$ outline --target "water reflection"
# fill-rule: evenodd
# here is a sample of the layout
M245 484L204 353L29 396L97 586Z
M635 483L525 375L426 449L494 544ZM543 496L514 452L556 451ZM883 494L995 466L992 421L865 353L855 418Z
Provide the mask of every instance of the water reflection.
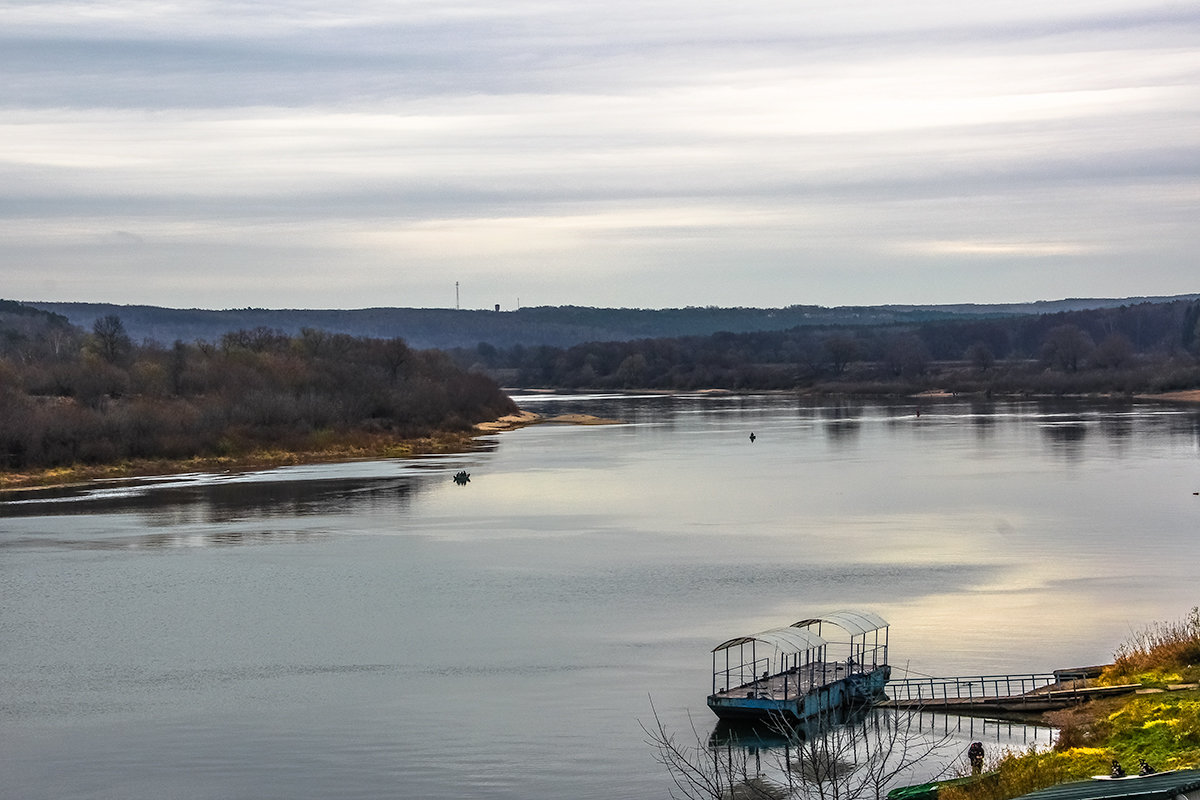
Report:
M993 761L1005 753L1052 748L1058 734L1054 728L1036 723L918 711L907 712L861 709L850 714L840 713L836 719L812 720L796 727L718 722L707 740L707 762L736 795L739 789L765 791L764 797L795 797L801 784L879 782L886 789L969 774L970 768L965 754L971 742L983 742L986 756Z
M996 412L996 403L989 401L971 401L970 406L970 419L975 435L975 441L977 445L982 446L992 440L996 432L997 421L995 416Z
M1102 432L1107 438L1115 440L1126 440L1132 436L1134 430L1132 414L1120 414L1106 415L1100 418L1100 427Z
M837 725L846 726L903 725L905 730L925 737L948 738L957 743L980 741L993 744L1001 751L1052 747L1057 739L1058 728L1030 721L950 714L933 711L892 712L881 710L861 709L851 714L842 714L836 721ZM716 723L709 738L709 746L715 748L734 746L749 750L779 748L797 741L819 738L829 729L829 724L807 723L783 733L769 726L765 728L721 720Z
M30 494L0 504L0 515L7 517L136 513L145 525L156 527L235 522L250 519L290 518L382 507L402 511L407 509L416 493L430 480L409 476L397 478L314 478L295 480L242 480L210 476L195 476L191 479L164 481L130 481L100 488L77 488Z
M1040 431L1050 445L1052 450L1068 461L1080 461L1085 453L1083 445L1088 433L1088 424L1085 420L1073 419L1052 419L1040 423Z
M821 407L818 412L821 419L826 423L824 427L828 441L837 444L847 444L855 440L861 431L864 410L863 406L849 402L841 402L834 405Z
M556 395L526 394L513 396L520 406L550 416L567 413L585 413L617 419L633 424L669 422L691 414L703 417L732 415L744 420L751 416L769 416L788 407L799 419L822 423L832 438L877 423L893 423L902 430L903 422L917 419L942 423L968 422L976 428L994 430L1001 426L1030 425L1049 428L1043 431L1048 440L1081 441L1089 430L1101 432L1105 438L1124 439L1140 434L1173 435L1186 434L1200 442L1200 415L1195 408L1142 402L1126 399L1101 400L1072 398L1051 398L1015 401L959 397L883 400L867 403L850 399L811 398L782 395L697 394L675 395ZM1053 430L1062 426L1070 430Z
M976 741L991 742L1003 749L1027 749L1032 746L1043 749L1053 746L1057 739L1058 729L1051 726L1028 722L980 717L955 715L932 712L919 712L917 724L918 729L931 735L950 736L961 741Z
M0 549L42 548L53 547L66 549L98 551L131 550L156 550L195 547L221 547L304 542L323 538L326 534L320 531L282 530L202 530L196 531L174 530L160 533L100 538L90 535L75 537L24 537L8 540L0 540Z

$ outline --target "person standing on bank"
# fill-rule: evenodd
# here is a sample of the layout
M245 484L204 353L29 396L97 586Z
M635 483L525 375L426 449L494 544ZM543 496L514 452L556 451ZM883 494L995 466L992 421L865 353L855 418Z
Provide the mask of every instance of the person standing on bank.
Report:
M971 743L968 749L967 754L971 767L973 775L979 775L982 770L984 758L984 749L981 742L977 741Z

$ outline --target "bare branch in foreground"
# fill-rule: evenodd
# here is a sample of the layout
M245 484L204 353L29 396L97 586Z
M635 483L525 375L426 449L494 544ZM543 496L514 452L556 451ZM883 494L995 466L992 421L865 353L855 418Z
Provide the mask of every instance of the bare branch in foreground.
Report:
M870 709L849 721L826 719L801 728L783 718L773 719L767 733L772 742L759 746L731 740L721 747L702 734L689 713L690 735L679 736L664 724L651 700L653 725L640 724L657 761L666 768L673 782L671 800L883 800L898 778L917 764L949 748L949 736L934 737L916 727L916 712Z

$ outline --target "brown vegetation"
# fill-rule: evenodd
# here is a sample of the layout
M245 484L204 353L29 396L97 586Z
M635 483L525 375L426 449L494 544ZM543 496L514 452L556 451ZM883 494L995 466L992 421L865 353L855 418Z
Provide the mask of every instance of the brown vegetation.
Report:
M992 765L997 779L964 787L949 787L939 792L939 800L1004 800L1068 781L1081 780L1095 774L1108 774L1113 759L1133 770L1142 758L1159 770L1200 766L1200 692L1193 683L1179 684L1181 676L1195 678L1200 667L1200 608L1194 608L1182 621L1153 623L1136 632L1116 649L1115 662L1104 671L1100 681L1110 684L1141 682L1144 686L1169 685L1177 691L1164 691L1152 688L1133 696L1099 699L1065 710L1047 713L1045 720L1061 729L1053 750L1005 754Z
M49 314L6 319L0 344L0 472L12 476L70 467L79 476L94 468L127 465L155 472L155 464L192 460L245 463L281 463L302 453L312 457L349 457L404 451L470 435L476 423L517 411L515 406L490 378L461 369L439 351L413 351L400 339L367 339L307 330L296 337L265 329L229 333L218 342L176 342L169 348L150 342L138 345L128 339L117 317L102 317L88 334Z
M1152 623L1136 632L1117 649L1114 662L1102 673L1101 682L1111 685L1136 682L1148 685L1195 682L1200 678L1200 607L1193 607L1188 616L1180 620Z

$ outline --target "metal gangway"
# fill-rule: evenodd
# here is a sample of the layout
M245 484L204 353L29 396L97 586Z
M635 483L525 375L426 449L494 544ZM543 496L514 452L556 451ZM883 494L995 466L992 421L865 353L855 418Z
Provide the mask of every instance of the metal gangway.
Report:
M888 699L880 704L888 707L954 711L968 714L971 710L1031 712L1063 707L1099 696L1131 692L1136 686L1090 686L1087 674L1061 671L1050 673L1022 673L999 675L940 677L908 677L888 681L885 691Z

